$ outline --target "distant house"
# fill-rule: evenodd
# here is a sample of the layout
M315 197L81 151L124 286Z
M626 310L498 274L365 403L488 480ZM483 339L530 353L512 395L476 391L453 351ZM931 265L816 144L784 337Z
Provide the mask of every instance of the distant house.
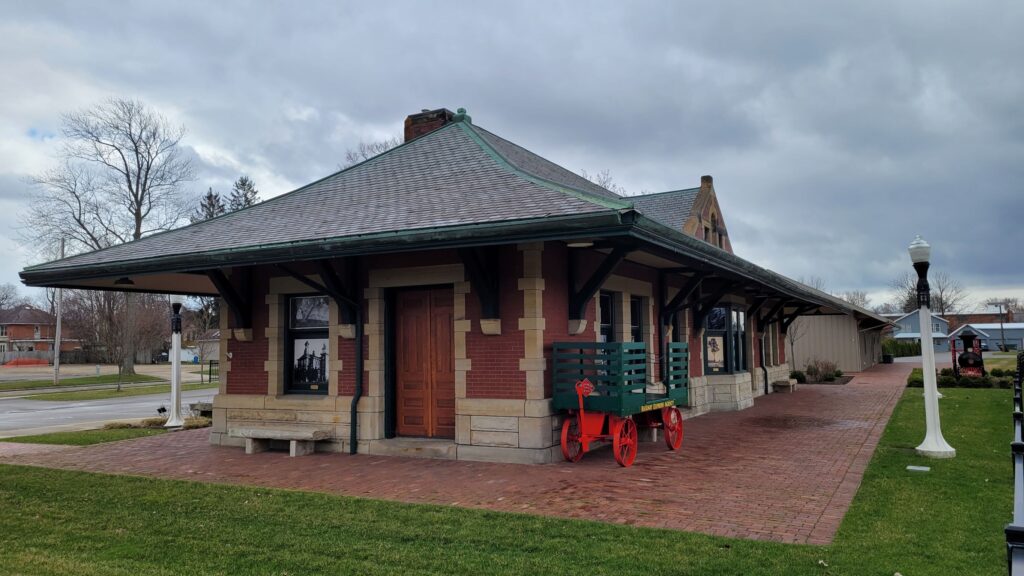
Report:
M920 332L919 311L914 311L893 318L892 337L897 340L902 341L920 342L921 338ZM933 315L931 328L934 347L935 352L949 352L949 321L945 318Z
M1001 318L999 312L991 312L981 311L957 313L948 313L943 315L949 322L949 327L951 331L967 324L998 324L1001 320L1005 323L1014 323L1014 315L1013 310L1005 310Z
M960 326L949 335L952 337L957 338L966 332L975 334L981 341L983 348L987 347L988 350L999 350L1001 345L1005 341L1006 348L1012 350L1019 350L1024 349L1024 323L1004 322L1002 325L997 322L994 323L971 323Z
M55 316L30 305L20 305L15 308L0 310L0 354L12 352L52 352L54 347L54 338L56 323ZM78 341L71 338L66 331L62 335L61 351L68 351L80 348Z

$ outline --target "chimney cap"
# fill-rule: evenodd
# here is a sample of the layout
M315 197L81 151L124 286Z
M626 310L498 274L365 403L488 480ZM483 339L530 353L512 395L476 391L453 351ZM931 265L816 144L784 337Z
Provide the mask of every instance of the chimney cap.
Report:
M701 178L701 183L704 184L712 184L713 182L713 177L710 175L703 175Z

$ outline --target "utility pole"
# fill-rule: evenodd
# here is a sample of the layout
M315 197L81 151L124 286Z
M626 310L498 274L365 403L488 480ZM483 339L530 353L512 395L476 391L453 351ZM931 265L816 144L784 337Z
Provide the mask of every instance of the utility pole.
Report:
M60 359L61 345L62 309L62 288L55 288L55 307L56 321L53 350L54 357L53 364L54 368L53 377L53 382L54 386L59 386ZM60 259L65 258L65 240L62 236L60 240Z
M1006 351L1006 345L1004 325L1004 308L1008 307L1010 303L1008 299L998 300L993 299L987 302L987 305L992 306L998 306L999 310L999 318L1001 338L1001 344L1000 351Z

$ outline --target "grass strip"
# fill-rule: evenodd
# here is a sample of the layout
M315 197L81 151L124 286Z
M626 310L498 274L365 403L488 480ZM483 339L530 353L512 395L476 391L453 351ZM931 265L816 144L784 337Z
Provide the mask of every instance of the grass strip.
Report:
M163 433L166 430L149 428L121 428L117 429L101 429L78 431L59 432L44 434L15 437L0 439L0 442L8 442L42 444L74 445L81 446L151 436Z
M29 395L24 397L25 399L45 401L84 401L128 397L155 394L170 394L170 384L162 384L154 386L144 386L128 388L123 388L119 391L115 389L89 390L62 392L54 392ZM219 384L215 383L191 384L182 384L182 391L216 388Z
M1008 443L1011 437L1011 392L997 389L948 389L940 405L946 438L958 450L955 460L931 460L916 455L913 448L923 437L923 408L920 389L908 389L898 405L834 542L827 546L789 545L714 537L700 534L440 506L407 504L303 492L128 477L0 465L0 565L15 574L500 574L655 575L659 574L744 575L996 574L1005 572L1005 543L1002 530L1013 505ZM930 473L907 472L910 464L931 466ZM763 486L770 491L778 479L765 477Z

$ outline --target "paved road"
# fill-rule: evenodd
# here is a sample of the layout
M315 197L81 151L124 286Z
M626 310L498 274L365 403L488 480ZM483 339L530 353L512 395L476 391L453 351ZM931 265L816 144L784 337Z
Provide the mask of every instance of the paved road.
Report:
M4 437L100 427L105 422L115 420L128 420L156 416L158 407L169 404L169 393L113 399L63 402L40 401L16 398L0 399L0 437ZM210 401L216 392L216 388L184 392L182 405L186 410L189 403L199 401Z

